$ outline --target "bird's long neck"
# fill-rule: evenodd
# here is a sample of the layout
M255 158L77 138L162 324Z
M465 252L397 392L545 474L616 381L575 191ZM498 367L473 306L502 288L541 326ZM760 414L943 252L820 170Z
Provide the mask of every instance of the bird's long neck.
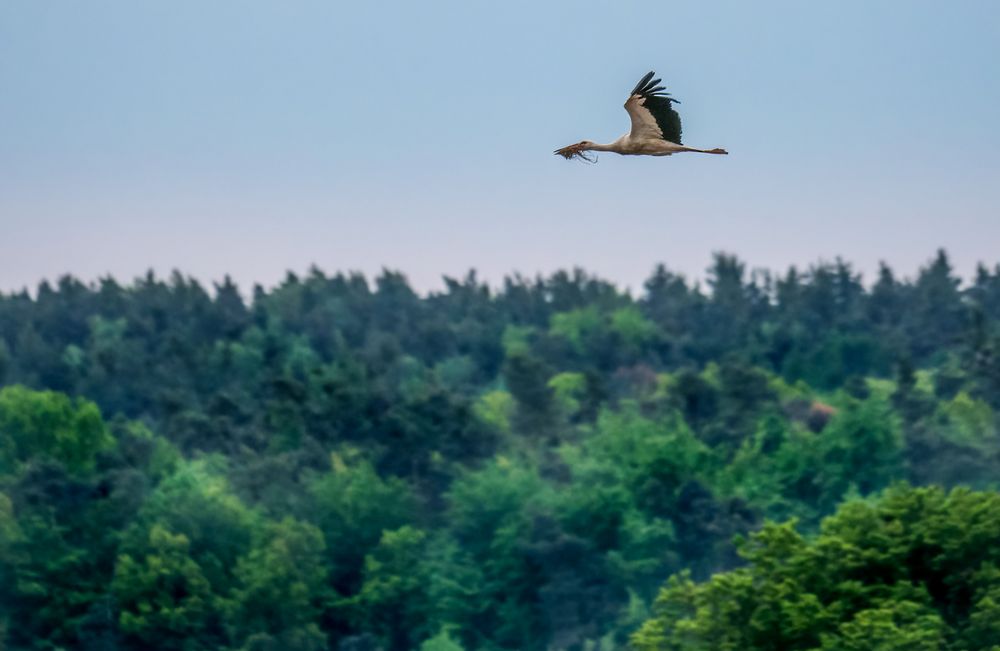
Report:
M624 151L624 147L629 136L629 134L625 134L614 141L606 144L598 144L596 143L589 148L590 150L599 151L603 151L621 153Z
M594 151L602 151L615 152L619 151L619 147L620 139L611 143L603 144L595 143L587 149Z

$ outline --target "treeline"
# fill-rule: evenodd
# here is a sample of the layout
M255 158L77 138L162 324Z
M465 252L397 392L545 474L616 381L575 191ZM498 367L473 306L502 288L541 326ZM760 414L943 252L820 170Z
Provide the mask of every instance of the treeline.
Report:
M359 275L291 274L271 292L256 287L249 302L228 279L208 290L191 278L146 276L125 287L108 278L91 287L69 277L34 291L0 295L0 498L0 623L10 649L300 649L466 651L618 648L652 615L636 643L651 648L682 649L666 616L680 588L697 597L696 581L743 564L733 540L773 520L797 519L800 532L810 532L846 498L877 493L897 481L993 489L1000 474L1000 356L1000 268L984 269L964 288L941 251L913 280L899 279L885 266L869 288L845 261L772 276L721 253L714 258L704 289L660 266L637 298L579 270L543 278L511 277L494 291L471 274L426 297L415 294L401 274L385 271L371 282ZM823 629L786 648L811 649L838 630L827 615ZM967 634L958 626L940 631L948 645ZM667 577L684 572L663 597L655 598ZM698 626L744 627L738 618Z
M821 390L832 390L859 376L891 376L899 364L966 369L989 385L997 342L994 325L1000 317L1000 267L979 267L973 282L963 289L943 250L912 279L899 279L884 264L870 289L845 261L816 265L804 272L792 268L783 275L754 271L733 256L716 254L704 288L659 265L637 299L578 269L544 278L509 277L494 291L472 273L460 280L445 278L446 289L421 298L398 272L385 271L372 282L358 274L328 276L315 268L303 279L292 273L270 293L255 285L249 304L229 279L210 290L177 272L167 281L150 274L124 287L109 277L88 286L67 275L54 285L41 282L33 299L26 291L0 296L0 380L91 396L108 412L165 418L172 409L232 391L259 393L260 385L232 386L243 370L274 373L273 364L290 356L304 365L337 362L346 376L355 371L375 379L400 360L418 362L449 388L472 393L497 381L511 340L522 340L533 357L550 369L588 371L608 379L617 369L650 366L653 370L698 367L732 356Z

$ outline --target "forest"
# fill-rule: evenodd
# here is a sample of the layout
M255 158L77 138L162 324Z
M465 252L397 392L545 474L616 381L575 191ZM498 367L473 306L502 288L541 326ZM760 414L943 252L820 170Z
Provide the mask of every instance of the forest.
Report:
M884 265L868 279L843 259L775 272L751 269L737 257L718 252L699 283L658 265L635 295L578 268L537 277L513 275L492 286L471 273L425 295L415 291L401 272L288 274L276 288L239 288L228 278L208 286L178 272L120 283L110 277L88 284L69 276L23 291L0 293L0 649L336 651L1000 651L1000 266L982 266L964 282L940 250L910 279Z

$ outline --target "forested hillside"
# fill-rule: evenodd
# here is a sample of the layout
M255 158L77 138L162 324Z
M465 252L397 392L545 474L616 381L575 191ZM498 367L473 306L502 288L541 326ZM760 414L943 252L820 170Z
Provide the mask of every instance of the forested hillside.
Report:
M912 280L884 268L866 282L844 261L770 275L720 253L700 286L659 266L636 296L577 269L543 278L511 277L494 289L470 274L425 297L415 293L400 273L288 276L279 287L242 291L227 280L210 288L180 274L88 285L69 277L0 298L0 648L23 649L449 651L607 651L633 644L640 650L1000 649L1000 435L1000 264L961 284L941 251Z

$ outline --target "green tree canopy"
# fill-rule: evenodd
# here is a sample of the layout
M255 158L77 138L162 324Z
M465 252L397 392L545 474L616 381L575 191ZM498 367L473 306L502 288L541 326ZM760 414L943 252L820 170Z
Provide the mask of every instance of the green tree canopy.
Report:
M114 442L109 434L96 404L82 399L73 400L65 395L50 391L34 391L22 386L10 386L0 389L0 472L11 472L16 465L29 459L47 457L57 460L76 473L82 473L93 469L96 455L111 446Z
M992 493L895 486L878 499L849 501L823 523L820 534L811 539L794 530L794 522L767 525L743 544L741 551L749 566L715 576L700 585L682 573L671 580L656 601L653 615L632 638L639 651L730 649L787 649L816 650L989 649L1000 643L1000 621L994 618L1000 582L1000 550L994 543L1000 535L1000 495Z

